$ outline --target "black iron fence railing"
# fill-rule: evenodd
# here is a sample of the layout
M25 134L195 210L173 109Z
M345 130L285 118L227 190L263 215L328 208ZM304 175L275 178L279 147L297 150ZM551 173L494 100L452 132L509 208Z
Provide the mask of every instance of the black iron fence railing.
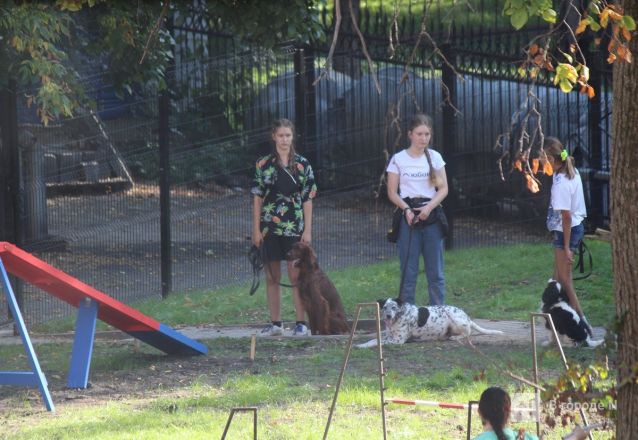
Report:
M385 240L391 209L385 199L382 177L389 155L406 146L405 122L416 111L424 111L435 117L434 146L445 156L452 193L444 205L454 226L448 242L457 248L543 240L549 182L544 178L540 193L532 194L525 188L523 176L506 165L502 182L494 146L499 136L512 128L520 131L530 89L538 99L539 121L545 133L563 139L573 154L584 177L591 227L609 224L609 167L611 119L611 73L592 66L592 76L598 79L598 98L589 101L576 93L565 94L542 82L532 86L517 79L515 62L526 37L508 33L495 16L483 16L482 26L455 24L433 29L447 34L443 48L452 68L433 55L433 47L424 43L412 65L405 65L419 28L414 19L402 18L400 48L390 60L386 38L374 37L374 30L387 27L387 19L362 9L363 23L382 92L378 94L366 60L358 50L338 53L344 67L313 85L324 64L327 51L324 43L266 51L221 34L221 29L208 30L203 22L191 20L176 28L175 66L168 72L171 93L164 95L139 93L122 101L97 76L87 77L84 87L97 101L96 110L44 126L19 99L3 114L3 157L19 164L19 177L2 171L4 182L20 177L20 185L3 194L3 203L11 208L15 222L4 221L1 240L14 241L53 265L126 303L163 293L211 289L248 280L252 274L246 257L251 229L251 183L255 159L271 149L269 128L273 119L284 116L296 121L298 150L311 160L319 181L319 194L315 209L315 246L325 269L368 264L395 257L396 249ZM18 289L27 322L41 322L70 314L70 308L25 284ZM4 297L0 295L0 325L8 320ZM449 92L454 107L445 104ZM25 91L13 91L12 96L23 96Z

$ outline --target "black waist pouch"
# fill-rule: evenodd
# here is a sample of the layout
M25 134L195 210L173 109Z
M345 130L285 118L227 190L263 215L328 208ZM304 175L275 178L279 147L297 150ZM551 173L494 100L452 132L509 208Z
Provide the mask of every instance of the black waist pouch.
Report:
M446 215L442 206L439 204L430 214L427 219L423 221L419 221L412 226L416 229L421 229L439 222L442 228L443 236L447 235L449 227ZM412 199L408 197L403 200L413 209L420 208L426 205L432 199L426 198L416 198Z
M387 240L392 243L396 243L398 241L399 231L403 214L403 210L397 207L393 212L391 226L387 233Z

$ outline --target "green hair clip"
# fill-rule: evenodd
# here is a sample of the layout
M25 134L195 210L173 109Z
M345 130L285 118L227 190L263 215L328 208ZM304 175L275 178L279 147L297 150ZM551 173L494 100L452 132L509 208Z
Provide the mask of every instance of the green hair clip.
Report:
M560 154L561 159L564 163L568 157L568 153L566 149L563 149Z

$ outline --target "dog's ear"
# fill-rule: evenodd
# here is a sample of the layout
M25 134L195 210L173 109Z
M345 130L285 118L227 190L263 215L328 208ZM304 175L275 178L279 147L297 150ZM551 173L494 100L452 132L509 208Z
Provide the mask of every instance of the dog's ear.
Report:
M559 300L559 292L558 283L552 280L546 287L543 293L542 298L542 302L546 304L556 304Z
M383 308L385 304L387 301L387 299L378 299L377 302L379 304L379 308Z
M308 255L308 260L313 270L319 269L318 268L317 255L312 247L308 245L306 245L306 247Z
M398 297L393 300L398 304L396 305L400 306L404 304L404 301L400 298L402 297Z
M417 321L418 327L423 327L426 323L429 318L430 314L429 309L426 307L419 307L418 310L418 319Z

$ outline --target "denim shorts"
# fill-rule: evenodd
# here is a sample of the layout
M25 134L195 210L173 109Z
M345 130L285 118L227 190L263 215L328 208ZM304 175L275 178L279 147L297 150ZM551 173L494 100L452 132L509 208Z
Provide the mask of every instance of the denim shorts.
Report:
M577 249L580 242L584 236L584 226L582 223L578 225L571 228L571 231L569 247L573 251ZM564 249L564 235L562 231L552 231L553 237L553 244L554 248L559 249Z

